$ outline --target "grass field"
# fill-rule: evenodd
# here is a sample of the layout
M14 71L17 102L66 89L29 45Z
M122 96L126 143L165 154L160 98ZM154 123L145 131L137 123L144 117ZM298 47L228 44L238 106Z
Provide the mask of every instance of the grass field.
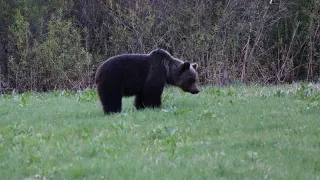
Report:
M163 96L163 109L136 111L133 106L133 98L123 99L123 113L107 116L103 115L101 106L95 91L91 90L78 92L64 91L48 93L32 93L0 95L0 179L141 179L291 179L301 179L320 180L320 96L319 85L305 85L295 84L279 86L249 86L203 87L198 95L186 94L175 88L166 89Z

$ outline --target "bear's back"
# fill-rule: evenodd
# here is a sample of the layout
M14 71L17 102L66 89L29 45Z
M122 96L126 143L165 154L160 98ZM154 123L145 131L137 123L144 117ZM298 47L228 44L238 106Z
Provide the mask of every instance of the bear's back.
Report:
M133 54L125 54L121 55L115 56L106 60L99 68L96 75L96 82L110 84L108 85L122 86L124 91L124 95L132 95L140 92L148 76L150 64L150 61L147 55Z

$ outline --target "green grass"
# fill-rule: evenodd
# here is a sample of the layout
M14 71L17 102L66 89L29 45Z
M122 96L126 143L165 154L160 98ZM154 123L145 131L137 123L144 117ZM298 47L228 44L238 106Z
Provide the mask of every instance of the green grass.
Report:
M319 87L296 84L280 86L251 86L203 87L201 93L197 95L186 94L175 88L166 89L163 96L163 109L136 111L133 106L133 98L123 99L123 113L107 116L103 115L100 103L94 90L75 92L66 91L47 93L30 93L6 95L0 95L0 169L1 179L146 179L291 179L320 179L320 96Z

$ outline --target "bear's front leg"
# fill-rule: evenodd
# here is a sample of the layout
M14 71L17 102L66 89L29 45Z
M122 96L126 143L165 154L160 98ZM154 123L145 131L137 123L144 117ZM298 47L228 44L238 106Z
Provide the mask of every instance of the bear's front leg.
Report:
M164 85L164 84L162 85L149 85L145 86L143 94L142 103L145 107L160 108L161 106L161 96L163 91Z
M143 102L143 104L146 106L144 107L159 108L161 107L161 95L153 95L151 96L146 96L146 98Z
M163 92L164 87L166 82L165 72L165 68L159 65L159 66L154 67L154 68L150 74L145 84L144 85L142 93L142 102L145 107L160 108L161 106L161 96Z

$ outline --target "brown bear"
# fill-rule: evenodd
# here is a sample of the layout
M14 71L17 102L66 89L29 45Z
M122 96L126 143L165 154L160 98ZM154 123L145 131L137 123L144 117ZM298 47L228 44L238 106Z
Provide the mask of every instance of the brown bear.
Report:
M162 49L156 49L147 54L124 54L111 57L104 62L98 67L95 77L95 81L99 97L105 114L120 112L122 104L122 97L131 96L135 96L135 102L134 104L137 109L142 109L148 107L157 108L161 106L161 97L165 84L167 84L180 87L183 91L195 94L199 93L199 90L197 86L198 78L197 67L199 66L195 63L183 62L183 61L173 57L166 51Z

